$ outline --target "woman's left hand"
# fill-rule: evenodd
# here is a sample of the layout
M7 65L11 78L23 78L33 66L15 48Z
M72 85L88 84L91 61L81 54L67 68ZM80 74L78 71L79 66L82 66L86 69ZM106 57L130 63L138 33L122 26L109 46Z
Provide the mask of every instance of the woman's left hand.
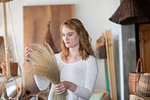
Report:
M67 88L68 90L70 86L70 82L66 81L63 81L57 85L55 85L54 90L55 91L57 92L57 96L59 94L65 93L67 90Z

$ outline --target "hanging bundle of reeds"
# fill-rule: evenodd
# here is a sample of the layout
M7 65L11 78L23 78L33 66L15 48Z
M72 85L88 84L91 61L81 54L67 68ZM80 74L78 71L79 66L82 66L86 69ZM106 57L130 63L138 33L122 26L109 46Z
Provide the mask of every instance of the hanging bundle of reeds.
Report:
M60 83L60 73L58 65L56 59L54 55L54 53L50 46L46 43L44 45L36 44L31 44L31 52L29 52L30 57L29 60L32 64L33 66L34 74L37 75L42 76L50 80L50 82L51 82L55 85ZM56 95L56 92L53 92L52 96L52 100L66 100L66 95L67 93L62 94L60 95Z

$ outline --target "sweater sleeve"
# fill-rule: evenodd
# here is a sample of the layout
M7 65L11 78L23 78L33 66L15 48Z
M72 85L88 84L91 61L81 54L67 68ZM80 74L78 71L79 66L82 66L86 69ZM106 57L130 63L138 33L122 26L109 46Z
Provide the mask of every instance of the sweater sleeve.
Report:
M90 56L89 57L86 61L86 69L85 82L83 87L79 86L77 86L77 88L75 92L74 93L78 96L84 99L89 100L90 96L91 97L94 86L97 78L98 71L98 67L97 62L95 58L96 57Z

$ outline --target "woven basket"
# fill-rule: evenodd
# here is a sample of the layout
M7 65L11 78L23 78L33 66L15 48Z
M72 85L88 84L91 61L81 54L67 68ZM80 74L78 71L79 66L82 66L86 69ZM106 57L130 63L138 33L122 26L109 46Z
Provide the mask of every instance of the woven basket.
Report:
M129 96L129 100L150 100L150 97L146 97L144 98L137 96L139 95L130 94Z
M137 88L141 74L143 74L143 65L142 60L143 59L139 58L137 64L136 72L130 72L129 75L129 90L131 94L137 94ZM139 66L140 68L140 73L139 70ZM140 67L139 65L140 63Z
M138 86L138 91L137 92L139 96L144 97L150 97L150 73L143 73L145 74L141 75Z

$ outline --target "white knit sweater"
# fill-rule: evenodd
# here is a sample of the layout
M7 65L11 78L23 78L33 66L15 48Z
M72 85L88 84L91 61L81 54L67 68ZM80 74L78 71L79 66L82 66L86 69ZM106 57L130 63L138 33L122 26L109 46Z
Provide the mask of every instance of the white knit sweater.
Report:
M97 61L96 61L95 57L91 56L86 60L81 60L77 62L73 63L66 63L61 60L60 53L59 54L55 54L56 60L57 58L57 63L59 64L60 70L60 77L61 81L69 81L77 85L77 88L75 92L71 92L70 90L67 90L68 94L67 96L67 100L88 100L92 94L92 93L95 83L97 77L98 71ZM34 75L34 76L36 83L40 90L42 90L46 89L50 82L50 81L40 76ZM52 87L49 94L48 100L51 100L51 93L52 95L54 85L52 83Z

